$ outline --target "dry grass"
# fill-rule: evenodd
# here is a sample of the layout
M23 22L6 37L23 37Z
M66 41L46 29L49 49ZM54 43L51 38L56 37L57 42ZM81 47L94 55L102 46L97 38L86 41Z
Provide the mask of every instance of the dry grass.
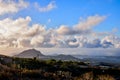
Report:
M86 73L80 76L75 78L74 80L115 80L115 78L109 75L98 75L95 77L92 72L87 72L89 73Z
M99 75L98 77L97 75L97 80L115 80L115 78L109 75Z

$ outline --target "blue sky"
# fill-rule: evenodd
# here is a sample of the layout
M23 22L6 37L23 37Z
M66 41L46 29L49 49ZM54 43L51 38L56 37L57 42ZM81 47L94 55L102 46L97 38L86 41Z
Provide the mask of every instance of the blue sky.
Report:
M95 15L97 14L103 16L103 15L108 17L100 24L94 29L97 31L110 31L114 28L118 28L116 29L120 30L120 14L120 1L118 0L73 0L54 0L56 7L52 10L48 12L39 12L36 8L35 10L34 3L36 2L43 7L48 5L52 0L29 0L31 6L28 7L32 9L27 9L23 10L16 14L16 17L21 16L25 17L26 16L30 15L32 19L32 23L39 23L45 25L47 25L48 28L54 28L59 26L62 25L62 24L71 26L77 23L80 19L81 18L85 18L89 16ZM50 21L52 22L48 23L48 19L52 20Z
M6 48L72 48L78 49L81 48L85 48L96 49L103 48L101 49L111 48L113 49L120 48L120 0L0 0L0 49L5 47Z

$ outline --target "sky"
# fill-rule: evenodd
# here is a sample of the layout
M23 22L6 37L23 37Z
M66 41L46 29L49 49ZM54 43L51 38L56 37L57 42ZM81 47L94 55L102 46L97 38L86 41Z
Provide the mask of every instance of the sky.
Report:
M102 55L119 55L120 49L119 51L120 45L120 9L120 0L0 0L0 52L1 54L12 55L9 53L13 53L15 52L23 49L34 48L41 50L45 53L47 54L60 52L61 48L65 51L60 53L63 53L67 54L72 51L75 52L71 54L98 54L96 55L101 54L97 52L107 53ZM94 53L94 51L96 52L98 53ZM47 49L48 51L45 50Z

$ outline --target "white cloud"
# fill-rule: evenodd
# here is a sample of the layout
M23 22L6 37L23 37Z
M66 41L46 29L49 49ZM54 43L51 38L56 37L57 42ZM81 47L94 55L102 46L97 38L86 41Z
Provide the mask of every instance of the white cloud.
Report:
M69 28L69 27L65 25L61 25L57 30L58 34L66 35L70 35L81 34L91 34L92 32L93 27L95 27L96 26L104 20L105 20L106 16L102 16L97 15L93 16L89 16L87 19L83 20L79 21L81 22L77 22L79 23L75 25L71 28Z
M54 30L46 30L44 25L37 24L33 24L31 27L29 24L31 22L31 18L28 16L25 18L19 18L14 20L9 18L8 18L1 20L0 21L0 44L1 44L0 46L3 47L3 46L6 47L16 47L20 48L25 47L48 47L48 46L50 47L54 45L55 44L53 39L52 38L54 35Z
M114 48L112 47L117 48L115 46L118 44L113 44L113 42L109 41L108 42L105 38L104 40L105 37L101 38L103 39L97 39L99 38L95 39L97 38L89 39L89 37L81 36L77 36L74 38L76 38L79 44L78 48L79 47L84 48Z
M84 31L92 29L95 25L96 26L104 20L105 20L106 16L105 16L93 15L95 16L90 16L86 19L85 20L81 20L79 23L74 26L75 31L76 30L80 30Z
M31 47L30 42L30 40L26 38L18 38L15 45L16 45L17 48L26 48L24 47L30 48Z
M31 19L29 16L24 19L25 18L19 18L15 20L8 18L4 19L0 21L0 34L7 38L7 37L11 37L14 38L18 36L19 35L20 35L27 30L29 22L31 21Z
M72 48L76 48L79 47L79 42L75 41L74 43L74 41L70 41L69 43L68 41L68 47Z
M29 24L31 20L32 19L28 16L25 18L19 18L15 20L8 18L1 20L0 21L0 37L1 35L0 40L1 40L0 44L3 44L1 45L0 46L3 47L1 46L12 47L31 47L31 39L37 36L38 35L43 35L42 32L43 34L45 30L44 26L37 24L35 24L31 26L29 26Z
M24 36L28 37L32 37L36 36L45 32L45 27L42 25L38 24L34 24L34 25L31 26L33 27L29 27L29 28L24 34Z
M63 25L56 29L46 29L44 25L38 24L29 25L32 19L28 16L25 18L20 18L13 20L15 19L8 18L1 20L0 21L0 47L15 47L19 48L28 47L46 47L44 48L51 47L49 48L53 47L58 48L58 47L63 48L80 48L78 47L84 48L82 47L89 48L109 48L113 47L116 48L120 48L120 38L115 36L109 36L98 38L94 38L96 37L91 38L90 32L92 29L92 27L96 25L102 21L102 19L100 19L99 18L97 22L94 22L94 19L92 17L90 18L88 19L88 18L83 22L80 23L80 24L84 23L83 24L85 25L85 21L88 26L88 22L89 24L89 29L86 25L86 29L84 28L83 30L81 26L77 26L69 27L65 25ZM94 16L92 16L96 19L98 19ZM84 35L84 34L88 34L89 35ZM102 18L104 17L102 16L101 16ZM79 23L77 24L75 25L78 25ZM77 30L74 29L77 28ZM89 20L90 19L91 19L91 21ZM98 17L100 18L100 16Z
M0 15L8 14L13 13L15 13L24 8L27 8L28 7L28 3L23 0L19 0L18 2L15 2L15 0L0 0Z
M111 42L114 46L116 48L120 48L120 37L112 35L111 35L104 37L102 40L102 42L107 41L107 42Z
M64 34L62 35L70 34L71 30L68 26L64 25L62 25L56 30L58 34Z
M41 12L47 12L52 10L57 7L56 6L56 5L54 1L50 2L48 5L41 7L43 6L41 6L37 3L34 4L37 9Z
M44 41L44 37L42 36L35 36L37 37L33 37L31 41L31 44L34 46L40 46Z

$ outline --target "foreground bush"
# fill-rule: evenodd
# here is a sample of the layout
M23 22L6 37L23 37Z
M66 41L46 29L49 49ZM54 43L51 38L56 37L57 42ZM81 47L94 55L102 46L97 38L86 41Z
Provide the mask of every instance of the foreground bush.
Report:
M78 77L74 78L74 80L117 80L115 78L109 75L96 75L96 76L91 72L87 72L89 73L86 73Z
M97 75L97 80L117 80L115 78L109 75L99 75L98 77Z

